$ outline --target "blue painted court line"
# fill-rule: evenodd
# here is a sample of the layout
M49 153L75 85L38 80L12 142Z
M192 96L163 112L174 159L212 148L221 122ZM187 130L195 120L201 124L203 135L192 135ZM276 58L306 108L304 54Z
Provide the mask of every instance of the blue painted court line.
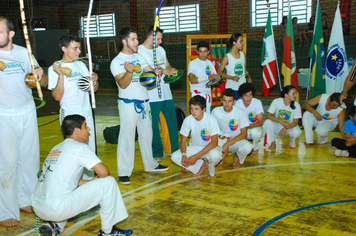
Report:
M261 234L266 228L274 223L279 220L290 215L294 214L294 213L309 209L321 206L330 205L335 204L352 202L356 202L356 199L349 199L351 200L346 200L329 202L321 203L307 206L296 209L282 214L268 221L257 229L252 235L253 236L257 236Z

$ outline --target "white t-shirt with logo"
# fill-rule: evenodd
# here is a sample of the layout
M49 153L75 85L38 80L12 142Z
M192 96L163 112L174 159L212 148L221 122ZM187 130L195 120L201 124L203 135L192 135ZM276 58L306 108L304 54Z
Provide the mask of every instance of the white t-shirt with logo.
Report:
M121 52L111 61L110 68L111 72L114 77L119 74L126 72L124 65L125 62L129 62L134 65L140 65L142 69L140 73L133 72L131 81L128 87L124 89L119 86L117 82L116 83L118 87L119 92L117 93L120 98L134 99L143 100L147 100L148 96L147 89L141 85L139 80L140 76L143 72L143 68L148 65L146 61L142 55L138 53L136 53L129 55Z
M68 109L72 112L76 112L79 114L84 115L91 114L91 107L88 92L80 90L76 82L81 78L85 76L89 76L89 70L83 62L79 61L75 61L71 63L61 63L61 67L66 67L71 68L72 72L70 76L64 76L64 93L62 98L60 102L60 106L66 109ZM53 65L48 68L48 89L52 90L56 87L58 82L59 76L53 69Z
M242 99L237 100L235 104L235 107L241 108L245 113L247 116L249 124L252 124L257 122L257 115L262 113L263 114L264 112L262 104L260 100L255 98L252 98L250 105L247 107L245 107L245 106Z
M229 53L226 54L228 58L228 63L225 68L226 70L226 74L230 76L237 76L240 78L237 82L230 79L227 79L225 88L230 88L237 91L241 84L246 83L245 72L245 58L244 54L241 50L240 52L240 57L241 58L237 59Z
M190 115L184 119L180 132L181 135L188 137L190 132L191 136L191 137L189 145L205 147L207 145L211 142L211 136L220 134L220 131L218 123L215 118L215 117L208 113L204 112L203 118L199 121L195 119L192 115Z
M300 119L301 117L301 109L299 103L295 101L294 103L295 107L295 109L293 109L289 106L291 105L286 106L283 101L283 98L276 98L278 99L274 99L268 110L268 112L272 114L277 118L287 123L292 123L294 119Z
M15 58L21 61L14 61L3 58L0 59L7 65L3 71L0 70L0 115L5 116L20 115L31 111L35 108L33 99L32 94L32 90L27 86L25 82L25 78L27 74L32 72L30 61L27 49L23 47L13 44L13 49L9 51L0 50L0 56L11 58ZM33 56L35 65L39 65L38 64Z
M42 167L42 170L34 193L32 196L32 203L35 208L37 207L43 209L43 205L54 210L58 209L58 203L70 193L77 188L83 171L83 167L89 170L101 161L89 147L87 144L81 143L71 139L65 139L63 142L55 146L48 155Z
M226 137L233 138L240 134L241 133L241 129L245 127L248 127L249 125L246 115L242 109L233 106L231 112L225 112L223 106L220 106L213 109L212 114L216 119L218 122L221 133L220 135Z
M191 73L198 77L208 76L213 74L217 74L215 68L213 64L210 60L206 59L205 61L202 61L198 58L197 58L195 59L189 63L188 70L188 77L190 73ZM190 84L190 89L191 93L195 91L195 90L204 92L205 94L209 94L211 93L211 89L206 87L206 83L209 81L205 81L205 82L194 84Z
M158 90L155 86L153 89L148 90L149 102L157 102L172 99L172 95L169 84L165 83L164 78L165 74L162 74L160 83L162 94L160 99L158 95ZM144 45L140 45L138 48L138 52L142 55L151 67L154 68L153 51L153 49L147 49ZM166 53L164 49L160 46L156 49L157 63L162 69L166 69Z
M338 115L343 109L344 108L338 107L338 108L327 111L325 108L326 103L329 96L328 94L322 94L320 100L316 109L316 111L320 113L323 121L329 121L335 124L335 125L338 124Z

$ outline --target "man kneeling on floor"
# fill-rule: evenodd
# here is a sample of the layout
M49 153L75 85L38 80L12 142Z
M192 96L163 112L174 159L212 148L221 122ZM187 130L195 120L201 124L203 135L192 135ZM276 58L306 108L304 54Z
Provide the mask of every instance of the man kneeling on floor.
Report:
M88 146L88 145L82 142L88 141L90 128L87 125L83 116L77 115L70 115L65 117L62 123L62 132L65 140L53 148L44 162L40 176L36 187L35 192L32 196L32 205L36 214L45 221L39 229L41 235L58 235L64 229L67 219L71 218L100 204L100 213L102 229L98 235L132 235L132 230L120 230L114 225L128 217L128 215L118 185L115 179L109 175L109 170ZM84 168L94 170L97 175L94 179L89 181L80 179Z
M171 158L174 163L185 168L190 171L196 176L201 174L205 169L209 169L209 177L212 178L215 174L215 167L222 159L222 149L218 145L218 135L220 131L218 124L215 117L205 112L206 106L206 100L202 96L196 95L190 99L189 103L190 107L191 115L184 119L180 132L181 136L180 149L173 153ZM187 139L191 132L191 137L189 146L187 146Z

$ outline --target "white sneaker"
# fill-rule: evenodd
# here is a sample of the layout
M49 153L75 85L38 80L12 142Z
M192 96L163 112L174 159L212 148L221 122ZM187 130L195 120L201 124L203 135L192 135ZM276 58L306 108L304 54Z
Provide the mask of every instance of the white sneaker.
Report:
M335 156L340 157L348 157L349 156L349 152L346 150L344 150L336 149L334 153Z

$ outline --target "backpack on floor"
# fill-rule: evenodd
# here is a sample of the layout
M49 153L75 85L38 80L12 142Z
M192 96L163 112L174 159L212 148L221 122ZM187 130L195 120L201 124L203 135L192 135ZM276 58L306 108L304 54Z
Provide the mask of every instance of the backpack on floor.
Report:
M107 127L103 130L103 135L106 142L114 144L118 144L118 138L120 131L120 125L115 125L117 126ZM136 130L135 141L137 141L138 137L137 131Z
M175 107L177 119L178 129L178 131L180 131L182 124L186 116L185 115L183 111L180 107L177 106Z

